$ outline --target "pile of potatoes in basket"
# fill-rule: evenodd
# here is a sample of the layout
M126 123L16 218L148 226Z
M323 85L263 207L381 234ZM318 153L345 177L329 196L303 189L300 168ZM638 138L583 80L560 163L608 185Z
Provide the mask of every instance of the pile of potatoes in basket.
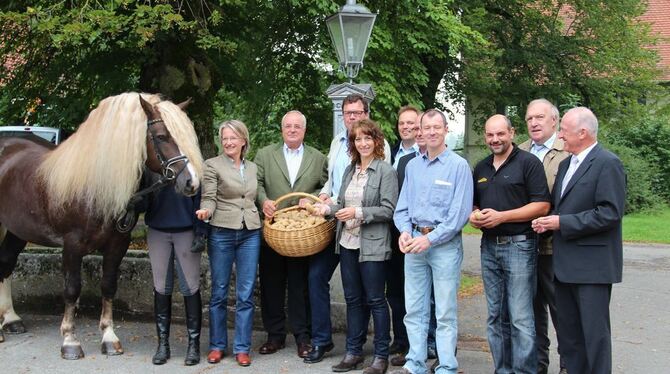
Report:
M269 227L282 231L290 231L310 228L315 227L327 220L321 216L316 216L309 214L314 208L309 204L306 209L291 210L275 214L274 221Z

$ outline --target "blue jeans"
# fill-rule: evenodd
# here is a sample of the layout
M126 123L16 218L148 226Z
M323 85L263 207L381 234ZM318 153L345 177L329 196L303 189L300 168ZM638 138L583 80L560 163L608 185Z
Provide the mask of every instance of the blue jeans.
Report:
M495 367L495 373L537 373L537 352L535 346L535 333L533 303L536 286L537 245L535 238L504 244L496 244L495 239L490 240L483 236L481 243L481 268L488 310L487 325L487 336Z
M225 351L228 345L227 328L227 315L228 293L232 270L234 262L236 271L236 298L235 331L233 353L249 353L251 348L251 342L254 306L253 294L260 250L260 230L251 230L243 229L239 230L222 228L212 226L209 238L208 251L211 271L212 285L210 304L210 349Z
M404 367L415 374L424 374L428 372L426 365L427 353L427 340L431 310L431 287L434 291L435 313L437 323L436 338L437 352L441 363L436 369L435 373L457 373L458 363L455 356L458 332L457 323L457 294L460 282L460 271L463 258L462 238L458 234L451 241L430 247L420 254L405 254L405 298L407 314L404 319L411 348L406 356L407 361ZM420 236L415 231L412 236Z
M347 352L353 355L362 356L369 317L368 309L372 314L374 326L374 353L375 357L387 359L389 354L390 336L390 315L385 293L386 265L385 261L371 261L359 262L359 250L352 250L340 247L340 269L347 308L347 331L346 348Z
M312 346L323 346L332 343L332 326L330 316L330 287L329 282L339 262L339 255L334 253L334 243L331 243L326 249L310 257L308 286L311 311L312 329Z

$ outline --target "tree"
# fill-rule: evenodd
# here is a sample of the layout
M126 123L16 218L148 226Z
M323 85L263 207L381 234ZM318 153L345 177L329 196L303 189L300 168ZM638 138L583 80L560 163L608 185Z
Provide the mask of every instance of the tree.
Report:
M200 0L124 0L51 2L36 0L3 2L0 6L0 64L12 63L11 69L0 70L0 117L5 123L24 117L39 97L42 103L30 117L33 122L75 127L100 98L126 91L161 92L176 101L195 98L189 113L195 124L205 157L217 153L212 133L216 122L226 118L240 118L250 127L254 148L279 139L279 123L282 113L295 108L304 112L309 120L307 142L325 150L331 137L331 105L323 92L330 84L343 82L345 77L333 69L337 64L324 19L337 11L343 0L212 1ZM623 116L641 112L639 98L655 95L655 52L642 46L654 44L646 26L636 21L645 5L633 0L590 1L576 0L370 0L363 3L378 15L359 82L371 82L378 95L372 106L372 115L391 139L394 135L397 108L408 103L425 108L440 106L434 97L440 89L446 98L461 103L472 97L486 103L478 113L486 115L509 106L519 106L521 113L529 100L542 96L564 103L569 100L591 106L605 123L623 122Z
M330 139L331 106L324 94L326 87L345 78L331 69L336 63L324 21L342 5L328 0L312 1L285 0L281 1L141 1L122 0L97 2L12 1L0 7L0 30L7 41L0 48L3 63L19 54L21 62L0 75L3 84L1 116L6 119L23 117L35 98L41 98L42 104L33 115L33 121L74 127L97 101L109 95L128 90L160 92L176 100L194 97L190 113L199 135L204 154L210 156L215 153L212 135L213 121L233 116L243 119L252 129L253 145L260 146L279 138L278 121L285 110L300 109L309 117L309 140L324 150ZM462 24L448 1L407 1L372 1L367 5L380 13L369 48L367 62L359 81L374 82L379 97L373 104L373 116L382 123L388 135L392 135L397 107L407 103L435 106L434 91L450 65L457 61L457 52L484 41Z
M640 100L658 94L662 88L656 84L659 73L656 65L658 58L656 51L648 47L656 43L648 25L638 21L646 9L646 3L635 0L585 1L579 0L510 0L504 1L477 0L462 2L463 23L484 35L490 43L488 47L464 53L463 86L465 95L482 99L489 104L482 107L485 112L502 112L507 106L517 106L521 115L525 112L525 105L534 98L545 97L560 104L575 103L591 107L604 124L616 123L623 115L640 110Z

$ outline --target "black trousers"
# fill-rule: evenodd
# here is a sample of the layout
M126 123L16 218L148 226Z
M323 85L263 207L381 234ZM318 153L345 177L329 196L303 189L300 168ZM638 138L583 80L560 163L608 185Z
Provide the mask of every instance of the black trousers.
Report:
M261 314L264 327L268 335L268 341L284 342L287 334L286 325L286 291L288 287L288 322L289 328L297 343L310 343L311 320L309 304L308 284L309 264L308 257L297 258L281 256L263 242L259 262L259 271L261 298Z
M537 291L533 302L535 318L536 340L536 345L538 361L538 374L546 374L549 366L549 355L550 339L548 333L549 314L557 332L557 317L555 297L554 277L552 255L539 255L537 263ZM560 368L565 367L562 357L560 360Z
M563 283L555 279L556 305L558 312L558 336L561 354L564 359L568 373L593 374L608 374L612 372L611 331L609 305L611 294L611 284L573 284Z
M406 328L403 320L406 313L405 307L404 288L404 254L399 250L398 240L399 234L394 227L392 230L392 240L391 244L392 250L392 254L391 259L387 261L386 276L386 296L391 312L391 317L393 337L394 342L408 348L409 344Z

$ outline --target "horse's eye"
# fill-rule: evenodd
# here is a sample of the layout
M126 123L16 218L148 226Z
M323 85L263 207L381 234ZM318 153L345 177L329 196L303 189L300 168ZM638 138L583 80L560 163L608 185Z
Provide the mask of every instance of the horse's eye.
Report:
M164 134L162 134L157 136L157 140L160 142L167 142L169 140L169 136Z

